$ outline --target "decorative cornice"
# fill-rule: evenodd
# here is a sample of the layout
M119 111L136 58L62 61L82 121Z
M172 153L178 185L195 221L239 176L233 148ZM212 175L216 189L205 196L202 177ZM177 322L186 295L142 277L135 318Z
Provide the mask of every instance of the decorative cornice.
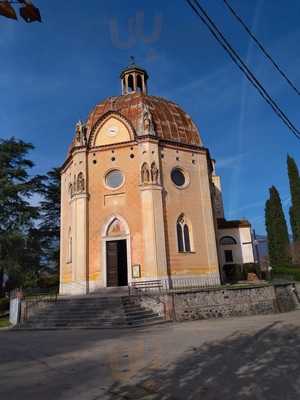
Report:
M168 147L177 149L179 148L188 150L192 151L196 153L204 153L207 155L210 168L212 169L210 155L209 151L206 147L195 145L181 143L170 140L160 139L159 137L155 137L151 135L136 136L136 134L134 140L124 142L109 144L98 146L91 147L87 148L83 146L79 146L72 148L70 154L61 167L62 172L68 164L72 159L74 152L78 150L84 150L90 153L97 150L115 148L120 148L129 146L136 145L142 142L147 142L156 143L160 146L166 145ZM109 112L111 116L117 112ZM97 121L101 124L102 117Z
M163 188L160 184L144 183L146 184L141 184L139 185L140 191L147 191L151 190L162 191L163 189Z

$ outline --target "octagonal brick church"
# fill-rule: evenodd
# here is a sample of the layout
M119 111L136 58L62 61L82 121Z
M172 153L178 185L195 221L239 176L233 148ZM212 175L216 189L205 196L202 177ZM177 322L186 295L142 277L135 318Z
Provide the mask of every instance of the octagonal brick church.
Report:
M173 102L162 98L148 95L148 73L133 63L121 73L122 95L110 97L97 105L88 116L86 123L77 122L75 136L61 170L61 235L60 294L87 294L100 288L130 285L133 281L161 280L166 287L209 284L220 284L224 264L253 262L253 250L250 224L246 221L225 221L224 216L220 179L215 173L214 162L202 142L198 129L189 115Z

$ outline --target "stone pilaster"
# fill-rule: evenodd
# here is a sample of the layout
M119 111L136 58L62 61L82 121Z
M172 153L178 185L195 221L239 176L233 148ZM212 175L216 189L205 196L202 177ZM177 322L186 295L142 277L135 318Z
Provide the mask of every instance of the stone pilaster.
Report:
M74 195L71 201L72 229L72 294L76 293L81 294L79 293L85 294L88 292L87 273L87 250L88 246L87 239L87 229L88 195L85 193Z
M163 188L161 184L161 170L159 156L159 149L157 141L154 138L153 140L142 143L140 147L141 177L140 191L143 228L143 240L144 246L143 253L144 264L142 270L145 272L141 279L151 279L166 278L168 274L167 271L166 245L163 209L163 200L162 198Z
M159 278L165 278L167 274L166 250L165 245L165 236L163 220L162 188L160 185L155 185L149 184L147 185L141 186L142 212L143 218L143 230L144 252L144 271L147 271L147 276L141 278L150 278L154 279Z
M88 294L88 191L87 160L86 148L79 147L73 153L72 162L65 169L62 176L62 195L61 230L61 275L60 294Z

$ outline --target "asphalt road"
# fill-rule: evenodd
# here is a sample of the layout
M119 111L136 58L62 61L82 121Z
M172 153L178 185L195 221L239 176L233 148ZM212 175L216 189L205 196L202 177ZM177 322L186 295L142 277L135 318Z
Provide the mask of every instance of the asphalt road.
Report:
M211 321L199 321L128 330L37 331L33 332L0 331L0 399L15 400L120 400L124 399L131 400L164 400L175 399L223 400L246 399L271 400L275 399L286 400L300 399L300 310L292 313Z

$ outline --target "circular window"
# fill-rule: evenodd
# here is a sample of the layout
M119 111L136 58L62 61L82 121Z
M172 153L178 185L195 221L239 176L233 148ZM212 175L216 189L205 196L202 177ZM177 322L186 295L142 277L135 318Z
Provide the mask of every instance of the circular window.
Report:
M171 174L171 178L173 182L176 186L181 187L185 185L186 183L186 179L185 175L181 169L177 168L176 168L172 170Z
M124 180L124 177L121 171L117 170L113 170L109 172L108 172L105 178L105 182L107 186L114 189L120 187L122 184Z

